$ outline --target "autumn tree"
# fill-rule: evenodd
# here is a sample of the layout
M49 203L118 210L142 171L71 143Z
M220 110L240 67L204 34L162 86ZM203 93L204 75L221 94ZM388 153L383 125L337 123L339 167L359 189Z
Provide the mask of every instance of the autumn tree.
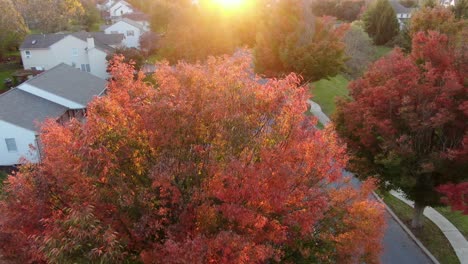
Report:
M345 45L342 40L343 36L348 28L348 24L337 25L335 20L330 17L325 17L317 18L310 12L304 11L302 1L294 0L281 1L271 6L268 15L265 19L257 36L257 41L254 52L256 72L266 76L281 76L291 72L295 72L303 76L306 81L312 81L335 75L343 69L346 58L345 53Z
M446 184L438 187L437 190L445 196L442 199L443 202L451 206L451 209L461 211L466 215L468 215L468 182L464 182L459 184Z
M365 0L314 0L312 5L312 9L314 13L318 16L332 16L337 18L338 20L351 22L358 19L365 6Z
M294 74L262 84L250 72L251 61L243 57L210 58L205 65L180 63L173 67L163 63L155 75L158 85L154 87L143 81L143 73L134 78L134 68L121 62L123 57L116 57L111 70L113 77L108 86L108 95L94 100L88 107L86 122L72 121L63 127L52 120L43 125L41 135L43 154L41 164L23 166L19 173L8 178L0 205L0 239L4 256L13 257L20 262L85 263L256 263L280 262L299 263L378 263L382 237L383 213L380 204L368 200L374 181L365 182L359 191L341 175L346 162L345 150L338 141L332 129L321 131L315 129L315 120L305 115L307 91L299 86L300 79Z
M432 8L430 7L424 7L419 10L412 15L410 23L410 33L412 36L420 32L436 31L441 33L447 35L452 42L463 28L464 22L456 19L453 13L449 9L442 6L437 6Z
M25 36L29 31L22 17L15 8L11 1L12 0L0 0L0 9L3 13L0 17L0 59L2 58L5 52L9 49L13 48L17 48Z
M35 29L44 33L54 33L60 31L69 29L72 26L73 22L78 20L84 13L84 9L80 0L12 0L17 10L23 17L27 25L31 29Z
M388 0L377 0L371 4L363 15L363 19L365 26L365 31L373 38L375 45L383 45L387 43L394 38L398 34L399 30L399 24L394 10Z
M412 224L415 229L422 226L422 214L425 207L439 204L440 196L436 190L437 186L452 182L466 181L468 166L466 155L468 104L467 98L466 71L456 65L457 54L449 44L447 36L432 31L428 33L421 32L413 37L413 49L411 55L406 56L398 49L391 54L372 65L364 76L350 84L349 89L353 100L339 102L338 113L335 119L338 133L348 145L352 158L352 167L364 177L370 175L379 177L387 187L401 189L409 199L415 201L415 213Z

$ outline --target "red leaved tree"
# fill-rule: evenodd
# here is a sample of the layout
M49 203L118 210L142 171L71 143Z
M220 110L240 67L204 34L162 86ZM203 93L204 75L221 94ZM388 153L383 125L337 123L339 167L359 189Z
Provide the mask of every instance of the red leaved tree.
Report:
M346 162L345 151L331 130L319 131L314 128L315 121L305 115L307 92L297 84L301 81L295 75L261 84L251 74L249 60L243 57L210 59L203 65L178 64L175 68L162 64L155 75L158 85L154 87L144 82L142 73L135 80L132 66L121 63L124 58L116 57L111 67L113 78L109 85L108 95L94 100L89 106L86 123L73 122L63 127L49 120L42 128L44 158L40 164L22 167L19 173L8 178L0 206L0 237L5 256L12 257L23 263L29 261L68 263L121 263L125 262L164 263L264 263L272 261L339 263L377 263L381 246L383 217L380 205L367 199L374 184L370 180L358 191L341 178L342 169Z
M466 180L468 168L466 147L468 107L467 97L466 74L456 61L463 56L450 46L446 36L433 31L428 33L420 32L413 37L413 53L406 57L400 50L396 50L390 55L376 62L363 77L353 82L349 87L353 101L341 101L336 119L338 133L346 141L353 156L351 164L356 165L355 170L363 175L377 176L392 187L401 189L409 198L415 201L415 214L412 226L416 228L422 225L422 214L425 206L439 204L439 197L436 186L451 182L458 182Z

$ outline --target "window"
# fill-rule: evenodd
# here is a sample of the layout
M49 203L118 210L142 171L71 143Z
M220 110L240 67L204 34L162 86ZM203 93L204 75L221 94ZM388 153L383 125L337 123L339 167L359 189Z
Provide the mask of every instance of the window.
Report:
M129 36L134 36L134 31L132 30L128 30L126 35Z
M31 56L31 55L30 51L25 51L26 58L30 58Z
M90 64L81 64L81 71L86 72L90 72Z
M15 139L13 138L6 138L5 140L8 152L17 152L17 148Z
M77 55L78 57L78 49L76 48L72 48L72 56L76 57Z

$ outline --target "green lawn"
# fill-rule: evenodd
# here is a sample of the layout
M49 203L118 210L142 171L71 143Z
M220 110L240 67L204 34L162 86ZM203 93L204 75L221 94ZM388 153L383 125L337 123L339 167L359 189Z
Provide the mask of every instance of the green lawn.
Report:
M431 221L425 217L424 220L424 227L418 231L413 231L414 234L434 256L442 264L456 264L460 263L454 251L449 242L437 226ZM412 208L389 193L379 193L385 202L404 223L411 229L410 225L413 212Z
M468 240L468 215L464 215L459 211L452 211L450 207L435 207L437 208L433 208L436 210L449 220Z
M17 70L7 70L5 71L1 71L0 74L0 93L2 93L4 89L6 89L4 85L4 80L7 78L11 78L11 74Z
M342 75L338 75L329 79L323 79L316 82L312 83L310 91L312 95L312 100L319 104L322 108L323 112L329 116L335 111L335 97L345 97L349 95L347 88L349 81Z
M376 46L375 48L376 52L375 55L375 59L378 59L384 56L390 52L391 50L392 52L392 48L384 46Z

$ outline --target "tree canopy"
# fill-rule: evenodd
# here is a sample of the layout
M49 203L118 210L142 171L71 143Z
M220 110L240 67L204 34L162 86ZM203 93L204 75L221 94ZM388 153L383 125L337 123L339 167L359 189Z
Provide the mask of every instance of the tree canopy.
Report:
M11 0L0 0L0 10L2 10L2 14L0 17L0 59L2 58L4 53L9 49L18 46L29 31L22 17L15 8Z
M300 79L293 74L279 80L272 80L264 84L252 76L249 59L239 57L211 58L204 64L191 65L180 63L172 67L162 63L155 75L158 87L143 81L143 73L134 78L134 69L117 56L111 67L112 78L108 87L108 95L94 100L89 106L85 123L73 121L63 126L51 120L42 126L41 138L43 153L41 164L23 166L17 174L8 178L0 205L0 238L4 255L23 262L40 261L67 263L119 263L132 262L155 263L256 263L260 262L355 263L378 263L384 222L381 205L368 199L374 182L368 180L358 191L341 176L347 158L332 129L320 131L315 128L315 119L305 116L307 92L299 86Z
M383 45L387 43L394 38L398 34L399 30L399 24L394 10L388 0L377 0L371 4L363 15L363 19L365 26L365 31L373 38L375 45Z
M372 65L364 76L349 85L350 94L354 100L339 103L336 119L338 133L349 146L354 169L363 175L379 175L381 182L402 190L415 204L417 213L412 226L417 227L421 226L420 217L425 206L438 204L440 196L436 190L437 186L445 183L466 181L467 161L467 126L468 108L466 78L466 60L463 68L456 64L459 56L467 57L466 48L458 50L449 45L447 36L434 31L417 33L413 38L413 47L412 54L406 56L398 49L391 54Z
M257 37L257 42L254 51L256 72L268 76L281 76L291 72L295 72L303 76L305 80L312 81L335 75L343 69L346 58L345 53L345 45L342 40L343 36L348 28L347 24L336 25L336 20L330 17L315 17L312 13L307 11L303 6L302 1L294 0L281 1L271 6L267 16L260 27Z

